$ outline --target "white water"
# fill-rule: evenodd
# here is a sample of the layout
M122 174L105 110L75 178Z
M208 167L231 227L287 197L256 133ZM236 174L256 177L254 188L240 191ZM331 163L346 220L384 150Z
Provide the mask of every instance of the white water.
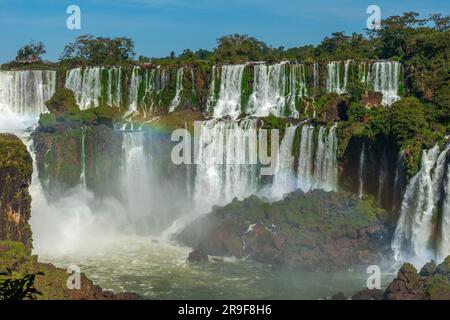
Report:
M291 117L299 118L299 113L297 110L298 101L308 94L305 72L305 66L302 64L290 64L289 88L289 92L287 98L287 102ZM317 72L316 68L316 64L314 64L314 72ZM316 81L316 79L313 80Z
M374 91L383 93L382 104L385 105L390 105L400 99L398 95L399 82L400 78L400 63L392 61L380 61L372 64L371 69L370 75L368 77L369 85Z
M216 74L216 67L215 64L212 68L211 79L207 102L206 107L208 112L212 112L214 108L214 106L216 102L215 94Z
M327 68L327 79L326 77L327 92L332 93L345 94L348 81L349 69L351 60L346 60L344 63L344 74L342 79L341 71L341 67L342 61L333 61L328 63Z
M173 99L169 108L169 112L173 112L179 105L180 104L183 90L184 67L182 67L177 70L176 77L176 93L174 99Z
M46 111L45 102L49 100L53 95L55 91L56 81L56 71L49 71L35 70L33 71L0 71L0 112L4 114L8 113L20 116L36 116Z
M359 186L358 195L360 199L362 199L364 195L364 178L365 166L365 162L366 144L364 140L362 147L360 156L359 171Z
M397 226L392 246L395 256L395 260L399 262L410 261L418 265L422 264L431 259L441 259L450 253L441 251L437 253L433 247L432 242L436 220L433 216L437 207L441 188L444 181L444 175L446 164L446 157L450 147L448 147L441 153L437 145L429 151L423 151L421 168L419 173L411 179L406 190L402 204L400 217ZM444 203L443 218L448 216L447 207ZM448 226L444 218L443 228ZM450 230L444 229L443 234L447 234ZM448 244L444 243L443 248Z
M65 87L73 91L75 96L76 101L82 111L83 110L99 106L102 100L108 106L122 107L122 72L121 68L114 68L106 69L102 67L92 67L83 69L78 68L67 71L66 78ZM104 80L102 75L106 71L106 80Z
M263 117L271 115L278 116L282 116L286 98L285 94L286 80L286 62L272 65L259 64L254 66L254 73L253 92L249 99L247 109L247 113L253 116L259 117Z
M226 65L222 66L221 71L221 79L219 95L217 103L214 109L214 117L217 118L228 116L235 119L240 115L241 111L241 99L242 83L243 73L245 68L245 64L241 64L239 65Z
M241 122L215 120L205 121L202 123L195 179L194 203L196 208L199 213L205 213L210 210L213 205L224 205L230 202L234 198L242 199L256 193L258 189L258 181L256 152L256 121L248 119Z
M300 145L298 166L297 170L298 178L298 187L306 192L312 188L314 180L314 145L313 141L314 137L314 126L310 125L305 125L302 127Z
M283 195L291 192L295 190L297 186L295 174L294 167L293 144L297 126L288 126L281 144L279 153L277 161L277 165L275 173L273 179L273 183L271 188L272 192L272 198L277 200L282 199Z
M139 67L134 67L132 73L132 74L129 91L129 113L133 113L138 111L138 106L139 102L138 99L139 87L141 82L140 69Z

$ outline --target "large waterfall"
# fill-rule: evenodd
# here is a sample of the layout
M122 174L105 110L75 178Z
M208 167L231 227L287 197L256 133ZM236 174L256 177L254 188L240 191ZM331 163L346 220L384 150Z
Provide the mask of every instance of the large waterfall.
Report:
M84 69L78 68L67 71L65 85L66 87L74 92L76 101L80 108L83 110L93 107L97 107L101 105L120 107L122 106L122 68L113 68L93 67Z
M259 176L257 167L256 130L256 121L250 119L239 122L233 121L212 120L203 122L199 142L195 180L195 186L194 201L199 211L207 212L213 205L223 205L229 202L235 197L242 199L256 193L258 189L258 182Z
M285 194L299 188L306 192L312 189L323 189L327 191L337 190L337 163L336 156L337 146L336 125L327 130L324 126L316 127L309 125L298 126L289 125L286 129L277 154L271 159L276 163L272 184L265 185L260 176L260 165L257 150L258 137L257 122L253 119L247 119L240 121L225 121L217 119L203 122L199 141L197 165L195 179L195 202L201 210L208 210L213 205L229 203L235 197L241 199L253 194L261 195L277 201ZM301 134L299 145L295 145L295 137L297 133ZM298 155L298 162L295 161L295 155Z
M36 116L46 111L45 102L49 100L54 93L56 84L56 72L54 71L32 70L34 71L0 71L0 112L18 115L23 115Z
M443 259L450 253L449 248L449 208L448 195L450 166L449 156L450 146L447 146L442 152L437 144L435 147L427 151L423 151L421 168L418 174L411 179L405 193L401 209L401 214L398 222L392 247L395 254L395 259L400 262L408 260L420 264L431 259Z

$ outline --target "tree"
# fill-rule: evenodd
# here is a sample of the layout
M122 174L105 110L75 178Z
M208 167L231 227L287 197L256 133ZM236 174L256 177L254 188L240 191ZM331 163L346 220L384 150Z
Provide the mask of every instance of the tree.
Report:
M89 63L99 65L104 64L108 65L117 64L130 61L135 56L134 47L134 40L125 37L113 38L95 37L91 35L83 35L76 38L74 43L71 43L66 46L60 58L62 60L76 60L85 61Z
M221 61L233 62L256 61L264 60L267 55L273 50L263 42L256 39L256 38L247 36L247 35L234 34L232 35L224 36L217 39L218 47L215 51L214 54L215 59Z
M25 300L23 299L35 300L37 295L42 295L42 293L38 291L34 288L34 282L37 275L44 275L40 272L33 274L27 274L22 278L14 278L11 270L7 268L7 272L0 273L0 276L4 276L8 277L0 282L0 300Z
M34 62L41 61L41 55L46 54L45 45L41 42L36 42L32 41L32 42L19 49L17 53L16 60L17 61L29 63Z
M429 18L429 21L432 21L434 24L434 28L439 31L443 32L448 31L450 30L450 17L449 15L445 16L442 16L442 14L431 14Z

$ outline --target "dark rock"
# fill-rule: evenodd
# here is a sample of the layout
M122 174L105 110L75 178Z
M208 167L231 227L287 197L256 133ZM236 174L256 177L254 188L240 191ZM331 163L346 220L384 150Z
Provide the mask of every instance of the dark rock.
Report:
M413 265L405 263L399 271L396 279L393 280L386 290L385 295L388 300L419 300L423 299L424 295L424 289L425 283L419 275Z
M341 292L339 292L339 293L332 296L331 299L332 300L347 300L346 296Z
M187 260L190 263L208 263L209 261L208 255L199 250L195 250L191 252L190 252L188 257Z
M421 275L419 276L424 276L424 277L433 275L436 270L436 264L434 260L431 260L431 261L425 264L422 268L419 274Z
M435 272L438 274L445 275L450 275L450 256L448 256L442 263L438 265Z
M353 300L383 300L383 298L384 294L382 290L376 289L366 289L368 288L365 289L360 291L355 294L350 298Z
M189 225L176 237L179 242L214 256L234 256L238 258L248 257L256 261L279 266L296 267L312 270L327 270L346 269L351 266L379 262L384 251L389 249L390 235L378 217L384 216L385 211L374 207L369 203L362 205L358 199L352 195L315 190L306 194L301 191L295 191L281 201L270 203L253 196L241 201L235 201L223 207L217 207L210 214L200 218Z

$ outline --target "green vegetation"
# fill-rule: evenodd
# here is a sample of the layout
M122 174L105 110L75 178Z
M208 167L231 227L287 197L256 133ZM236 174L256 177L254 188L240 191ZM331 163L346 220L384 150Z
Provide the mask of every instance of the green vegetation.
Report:
M135 55L134 48L134 41L129 38L113 38L95 37L91 35L83 35L76 38L74 43L67 44L61 56L61 60L92 65L116 65L130 62Z
M16 61L24 63L30 63L39 62L43 59L40 57L46 53L45 46L42 42L30 42L32 43L26 45L18 50L16 58Z
M34 288L34 284L36 276L44 274L40 272L32 274L27 274L22 277L16 278L12 270L8 268L6 272L0 273L0 278L2 275L6 279L0 279L0 300L11 300L15 301L22 300L36 300L36 295L41 295L43 294Z

